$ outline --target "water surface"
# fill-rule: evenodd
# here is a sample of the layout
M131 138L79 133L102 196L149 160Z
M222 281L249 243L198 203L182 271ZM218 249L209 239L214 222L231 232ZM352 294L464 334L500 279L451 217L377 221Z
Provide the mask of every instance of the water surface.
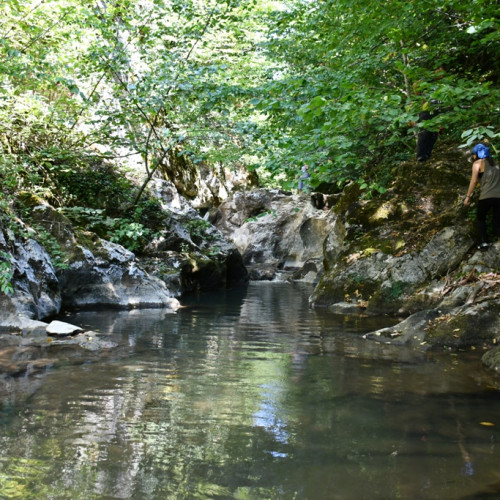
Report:
M471 499L500 498L499 440L500 398L498 381L480 365L481 352L424 354L402 347L385 346L361 339L362 334L391 323L389 318L342 317L308 307L309 288L285 283L253 283L244 288L184 298L185 307L173 315L160 310L123 312L107 311L76 313L61 319L103 332L120 345L104 355L67 356L64 349L58 350L58 361L42 372L29 378L2 378L0 416L0 498L45 499L356 499Z

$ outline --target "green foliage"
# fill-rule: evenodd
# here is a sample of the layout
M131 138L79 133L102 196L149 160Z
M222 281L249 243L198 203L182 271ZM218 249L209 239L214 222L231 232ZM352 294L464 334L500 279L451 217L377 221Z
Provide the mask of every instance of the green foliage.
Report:
M164 228L169 214L162 208L159 200L155 199L143 199L129 211L128 215L130 219L151 229L158 231Z
M271 215L275 218L277 218L277 213L275 209L271 209L260 213L255 216L247 218L244 222L258 222L258 220L266 216L267 215Z
M11 282L13 274L12 264L10 260L10 255L4 251L0 251L0 291L5 294L9 295L13 293L13 286Z
M400 282L396 282L392 283L390 288L387 292L387 296L389 300L397 300L404 293L405 289L407 286L407 284Z
M53 266L57 269L66 269L68 266L68 254L62 249L60 244L56 238L42 226L36 224L32 226L35 231L37 241L45 248L51 259Z
M14 189L29 189L47 199L56 206L81 205L110 209L109 204L131 203L124 198L130 187L110 180L113 168L91 170L89 162L96 166L98 154L89 154L90 148L97 143L109 159L125 151L142 155L148 180L159 166L176 169L171 160L180 154L195 164L209 159L222 163L242 160L241 147L251 143L255 126L249 118L253 110L245 105L254 81L249 75L261 72L261 57L255 57L255 44L259 28L254 21L263 15L261 6L250 11L255 2L210 1L177 3L147 0L139 4L118 1L90 4L76 0L57 0L35 3L6 0L0 7L3 22L0 49L0 119L3 131L0 135L0 152L19 172L9 177L9 185Z
M152 232L141 224L136 222L130 222L129 220L121 218L115 219L106 219L107 235L110 241L117 243L132 251L141 251L149 241Z
M382 194L386 192L386 188L377 182L370 182L366 181L362 178L358 179L358 183L362 191L364 191L364 198L370 198L377 194Z
M267 169L275 173L286 171L286 182L289 187L297 165L305 162L313 166L311 184L334 183L341 185L350 180L381 187L390 179L383 170L390 171L391 163L413 157L415 129L408 124L415 122L421 109L429 107L432 100L440 101L443 113L425 123L426 129L441 129L452 140L458 141L463 131L473 128L477 133L468 135L468 144L488 136L496 139L498 128L499 77L498 24L496 7L485 0L472 3L459 0L412 2L397 0L374 2L325 1L318 5L298 0L288 4L290 8L274 13L271 36L265 44L268 56L275 61L275 67L268 65L269 81L261 87L260 96L251 102L267 119L260 135L263 156Z
M114 218L107 216L104 210L100 209L92 209L84 207L67 207L60 210L69 218L75 226L95 232L99 236L121 245L133 252L141 252L147 244L154 234L153 230L141 222L141 219L150 224L156 220L153 218L149 219L147 208L150 210L157 206L156 202L144 202L142 205L136 208L132 218L124 218L122 217Z
M98 226L104 223L105 217L104 210L77 206L73 207L64 207L58 210L71 220L75 227L82 228L86 227L93 230Z
M203 241L210 241L215 239L214 235L208 232L209 229L212 229L212 225L204 219L192 219L184 222L183 225L188 231L193 242L199 244Z
M57 207L74 208L72 219L136 250L165 225L165 215L155 201L143 200L144 190L137 190L122 167L128 155L140 156L146 184L158 169L174 180L185 159L195 166L201 163L244 166L257 171L264 185L295 189L300 165L309 163L312 189L324 185L341 187L354 180L367 198L381 194L392 181L392 165L414 157L414 136L423 125L468 148L476 141L498 139L500 60L497 4L488 0L367 1L327 0L319 3L291 0L285 4L263 0L143 1L116 1L91 3L72 0L37 2L5 0L0 6L3 23L0 29L0 178L3 184L0 199L8 206L21 189L36 194ZM422 108L430 109L437 100L442 113L431 120L414 125ZM203 228L191 227L193 238L207 237Z
M463 147L470 148L476 143L485 141L490 141L500 137L500 132L495 134L493 126L479 126L471 129L465 130L460 137L466 141L460 146Z

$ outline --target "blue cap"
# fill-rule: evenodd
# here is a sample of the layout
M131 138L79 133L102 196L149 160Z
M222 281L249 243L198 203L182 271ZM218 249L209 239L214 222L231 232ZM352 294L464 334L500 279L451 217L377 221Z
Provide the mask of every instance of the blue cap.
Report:
M479 159L484 159L482 158L490 157L490 148L482 144L478 144L472 149L472 153L478 156Z

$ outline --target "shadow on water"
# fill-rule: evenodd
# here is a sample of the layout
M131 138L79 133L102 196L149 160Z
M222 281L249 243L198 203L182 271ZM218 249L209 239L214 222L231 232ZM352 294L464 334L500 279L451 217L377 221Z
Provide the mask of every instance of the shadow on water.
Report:
M390 318L343 317L308 308L309 287L280 283L252 283L247 287L187 297L176 315L162 310L77 312L62 319L102 333L120 345L102 360L91 356L74 363L68 357L29 379L10 379L0 414L0 498L135 499L453 499L494 498L499 495L500 474L497 470L500 404L498 381L481 367L480 353L423 353L401 346L387 346L362 339L363 334L392 323Z

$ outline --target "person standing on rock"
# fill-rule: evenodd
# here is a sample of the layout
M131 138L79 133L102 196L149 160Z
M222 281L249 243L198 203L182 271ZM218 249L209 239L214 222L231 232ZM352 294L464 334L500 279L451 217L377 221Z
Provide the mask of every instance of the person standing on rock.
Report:
M304 189L308 190L309 188L309 184L305 182L311 177L308 171L309 169L309 165L305 164L301 169L302 173L299 179L298 189L299 193L303 191Z
M478 248L483 251L488 249L487 225L486 221L488 213L492 210L493 216L493 230L495 235L500 237L500 169L491 156L490 152L490 148L483 144L477 144L472 150L475 160L472 167L472 174L469 187L464 202L465 207L470 204L470 198L479 180L480 182L480 194L477 209L477 224L480 240Z
M417 135L417 161L422 162L426 162L430 157L435 144L439 136L439 132L437 131L429 130L425 128L421 128ZM441 113L440 109L436 108L437 105L441 104L440 101L432 100L430 103L426 102L423 106L418 118L417 122L413 121L409 122L411 126L416 127L421 122L432 119ZM429 110L429 106L434 106L435 109Z

